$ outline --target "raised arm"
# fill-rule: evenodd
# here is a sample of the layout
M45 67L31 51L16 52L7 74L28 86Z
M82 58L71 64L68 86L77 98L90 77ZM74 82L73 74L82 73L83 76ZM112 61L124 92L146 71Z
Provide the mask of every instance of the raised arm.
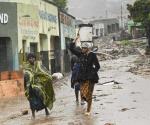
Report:
M80 52L82 51L78 51L80 50L76 48L75 43L70 43L70 51L75 55L79 57L80 57L82 53Z

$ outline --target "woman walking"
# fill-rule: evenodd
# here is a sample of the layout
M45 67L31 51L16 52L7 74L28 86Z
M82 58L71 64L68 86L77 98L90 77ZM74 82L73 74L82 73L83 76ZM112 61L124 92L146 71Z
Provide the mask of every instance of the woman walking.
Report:
M50 109L51 110L53 106L53 102L55 101L55 96L52 83L52 78L50 74L45 70L45 68L40 65L36 60L36 58L34 54L30 53L27 58L28 62L24 65L24 80L25 94L28 100L29 100L30 106L32 113L33 118L35 118L35 111L39 111L43 109L45 109L45 112L48 117L49 113L48 109Z
M72 53L76 55L79 59L80 66L80 70L78 75L78 79L77 77L79 84L80 82L80 88L81 98L85 101L87 102L87 111L85 113L86 115L90 115L91 108L92 102L92 96L94 88L95 83L97 83L99 78L97 73L100 68L100 65L98 61L97 57L95 53L91 52L91 47L90 43L86 42L81 43L82 51L78 51L78 50L75 45L78 38L76 38L73 43L70 44L70 49Z

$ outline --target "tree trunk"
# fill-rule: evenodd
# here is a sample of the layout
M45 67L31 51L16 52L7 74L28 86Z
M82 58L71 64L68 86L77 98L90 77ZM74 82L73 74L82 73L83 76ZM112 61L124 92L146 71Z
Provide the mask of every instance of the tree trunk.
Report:
M146 49L146 53L144 54L149 55L150 55L150 28L146 28L147 40L148 38L147 42L148 40L148 45Z
M148 42L148 48L150 48L150 27L148 27L150 26L146 27L146 31Z
M148 38L148 48L150 48L150 35Z

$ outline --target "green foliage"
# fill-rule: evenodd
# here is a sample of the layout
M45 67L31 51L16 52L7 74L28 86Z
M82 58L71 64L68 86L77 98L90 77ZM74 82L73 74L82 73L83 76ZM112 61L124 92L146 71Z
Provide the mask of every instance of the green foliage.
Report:
M133 5L127 4L127 9L128 9L130 13L130 17L132 18L135 23L140 22L143 26L146 32L146 33L148 40L148 45L150 48L150 0L136 0L134 4Z
M120 45L125 47L126 46L133 46L135 43L133 41L127 40L121 40L123 41L119 41L118 44L120 44Z
M131 18L135 21L133 22L141 22L143 25L145 27L149 25L150 25L150 0L137 0L134 4L134 5L127 4L127 9L129 10Z
M126 46L133 44L132 43L132 42L127 40L123 40L122 42L121 40L121 45Z
M66 0L53 0L54 3L61 9L65 11L67 11L67 5L68 1Z

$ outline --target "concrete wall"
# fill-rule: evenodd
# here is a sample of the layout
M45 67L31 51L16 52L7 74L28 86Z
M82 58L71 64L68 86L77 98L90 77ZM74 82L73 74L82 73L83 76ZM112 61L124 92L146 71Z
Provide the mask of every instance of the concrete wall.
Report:
M9 51L10 49L9 54L9 66L8 70L17 70L19 69L18 60L18 50L17 43L18 45L18 40L17 33L18 35L17 24L17 5L14 3L8 3L2 2L4 3L0 3L0 13L6 13L8 16L8 22L6 24L0 23L0 37L10 37L10 46Z
M13 51L11 56L10 54L11 62L12 66L9 67L13 70L18 70L23 61L25 61L25 54L30 52L32 47L31 48L31 43L37 45L37 47L36 51L39 57L42 52L44 59L41 61L48 61L46 62L48 63L44 62L47 66L50 71L52 66L53 68L51 61L55 64L59 62L60 57L57 56L61 55L63 59L63 57L65 52L61 53L61 51L66 51L66 38L68 42L69 41L73 41L72 40L75 36L75 18L70 15L66 13L62 12L60 17L58 12L58 7L51 3L46 0L28 0L24 1L16 0L1 0L0 2L1 2L0 6L4 6L2 7L9 11L10 11L10 19L13 17L10 24L6 24L1 28L0 26L0 36L1 34L3 38L4 37L9 35L11 38L13 44L12 45ZM61 18L61 24L59 24L59 17L60 18ZM60 38L60 31L61 33L61 41ZM2 34L2 30L4 33L6 34ZM60 52L56 51L59 49L60 51ZM10 5L15 5L13 6L8 6ZM12 3L15 2L17 3ZM61 27L61 32L60 30Z
M47 36L47 44L46 42L47 46L48 53L49 65L49 66L50 71L52 66L51 61L55 59L55 56L52 55L55 55L55 51L54 51L56 48L55 43L57 44L61 44L60 41L61 40L56 39L58 40L54 39L59 36L59 22L58 13L58 9L55 5L42 1L41 0L39 7L39 33L42 34L46 34ZM56 43L57 42L59 43Z
M37 6L22 4L17 4L17 8L18 18L17 16L18 24L18 37L19 41L18 43L19 51L17 52L21 52L22 50L23 45L22 44L22 40L25 40L26 42L26 52L30 52L30 42L33 42L38 43L39 41L39 23L38 8ZM38 53L40 50L38 45L38 47Z
M42 33L56 36L59 36L59 28L58 13L58 8L55 6L46 2L42 1L39 7L39 20L40 18L39 23L39 29L40 27L39 32Z
M60 19L61 33L61 48L62 50L66 49L65 38L67 38L74 39L76 35L75 24L75 18L66 14L62 12L60 12Z
M90 21L91 24L92 22L93 26L95 24L99 24L97 23L102 24L104 25L104 34L107 35L111 33L118 32L119 30L119 20L115 18L111 18L109 19L103 19Z
M27 4L38 5L41 0L0 0L0 2L8 2L21 3Z
M68 46L70 42L73 42L71 41L75 38L76 34L75 23L75 18L63 12L59 12L60 20L61 37L61 61L62 59L61 64L61 72L70 72L70 64L71 52L70 54L69 50Z
M95 23L93 26L93 33L94 37L99 37L104 36L104 24L102 23ZM98 34L97 32L98 30Z
M30 43L36 43L37 45L37 53L38 57L41 51L43 51L41 52L49 57L44 57L47 58L48 58L48 66L49 64L48 69L50 69L49 67L51 67L50 60L54 58L54 57L51 56L51 50L52 50L56 49L52 46L51 45L56 41L51 41L51 37L55 36L59 36L59 27L58 12L58 8L54 5L44 1L40 0L35 4L31 5L27 4L19 3L17 5L18 19L17 17L18 23L18 36L19 42L18 44L19 48L18 52L24 53L23 52L23 41L25 41L25 51L26 53L30 52Z

